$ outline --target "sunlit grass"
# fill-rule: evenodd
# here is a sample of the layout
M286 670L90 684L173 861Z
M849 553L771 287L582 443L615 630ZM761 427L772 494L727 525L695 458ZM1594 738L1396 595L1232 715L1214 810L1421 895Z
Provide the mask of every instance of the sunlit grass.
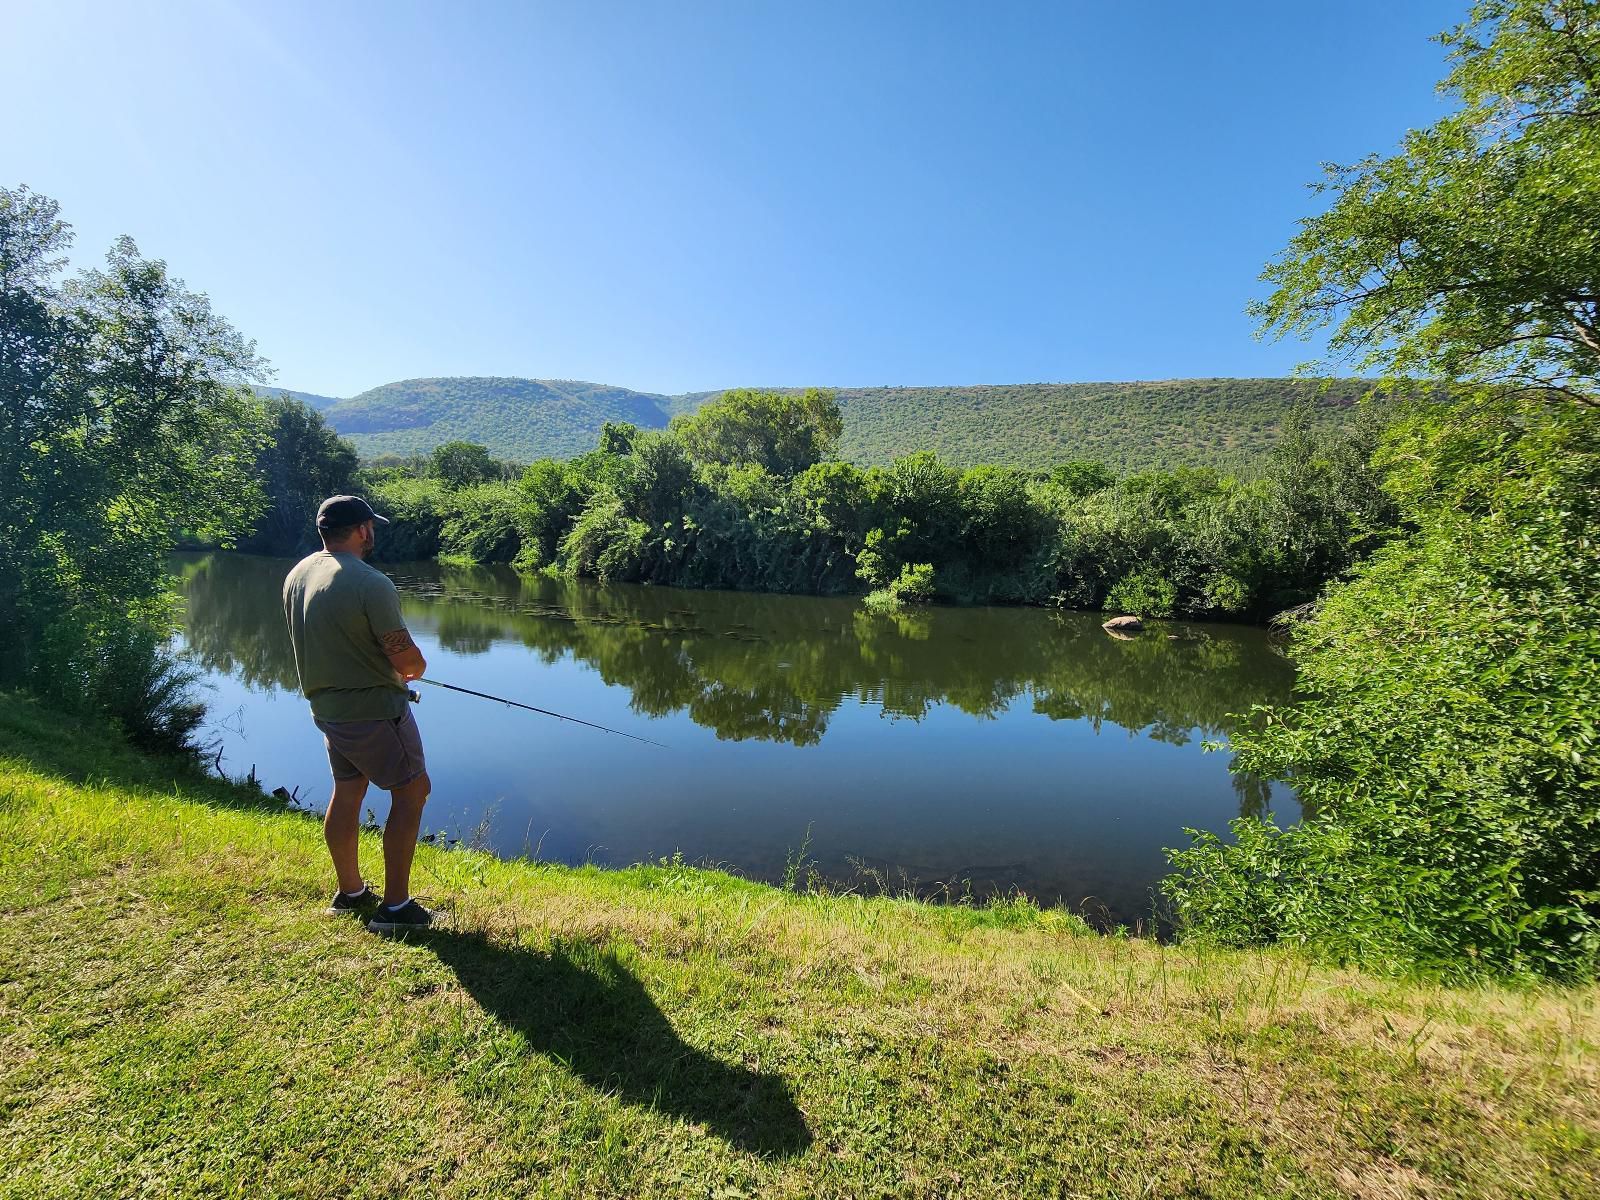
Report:
M1016 900L986 910L862 896L801 896L673 861L622 871L502 862L472 851L420 849L418 891L449 911L450 930L412 943L381 940L320 913L329 883L317 824L240 789L127 756L101 739L9 698L0 712L0 1196L162 1195L1005 1196L1585 1196L1600 1191L1596 990L1455 990L1316 967L1289 952L1228 953L1089 934L1076 918ZM362 858L376 875L377 843Z

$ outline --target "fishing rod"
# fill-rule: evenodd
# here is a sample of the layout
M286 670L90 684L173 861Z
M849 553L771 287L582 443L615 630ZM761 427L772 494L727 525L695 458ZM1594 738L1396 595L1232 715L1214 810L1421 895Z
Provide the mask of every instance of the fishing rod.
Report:
M665 749L671 749L662 743L630 733L516 701L427 678L419 678L415 681L449 690L499 702L505 705L523 709L539 714L548 716ZM413 698L420 699L413 693Z

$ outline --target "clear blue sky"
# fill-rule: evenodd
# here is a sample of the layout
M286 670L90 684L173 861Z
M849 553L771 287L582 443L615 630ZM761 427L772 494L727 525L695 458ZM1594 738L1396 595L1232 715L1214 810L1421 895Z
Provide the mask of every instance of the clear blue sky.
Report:
M1442 49L1428 37L1462 19L1466 0L1085 3L777 2L377 3L216 0L7 0L0 16L0 70L9 100L0 131L0 183L29 185L61 201L86 263L124 232L212 300L275 364L279 385L344 396L392 379L450 373L582 378L665 393L743 385L956 384L1282 374L1315 351L1302 343L1257 343L1244 311L1260 269L1314 202L1304 189L1323 162L1391 149L1403 132L1441 115Z

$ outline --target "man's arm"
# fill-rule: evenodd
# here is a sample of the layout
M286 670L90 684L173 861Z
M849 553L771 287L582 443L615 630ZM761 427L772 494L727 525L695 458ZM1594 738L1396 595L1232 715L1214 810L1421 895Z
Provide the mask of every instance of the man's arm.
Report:
M426 661L407 629L403 628L381 635L380 642L383 652L397 673L407 682L421 677L426 672Z
M404 624L397 591L387 578L374 571L365 595L366 613L370 627L384 654L398 675L407 682L425 674L426 664L422 654Z

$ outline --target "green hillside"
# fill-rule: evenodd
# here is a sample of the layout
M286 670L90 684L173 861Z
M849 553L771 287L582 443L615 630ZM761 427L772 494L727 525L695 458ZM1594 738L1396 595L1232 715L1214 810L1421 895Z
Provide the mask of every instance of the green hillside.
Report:
M1071 458L1096 458L1122 469L1183 464L1245 468L1275 440L1287 412L1310 402L1321 419L1336 424L1368 385L1358 380L1334 381L1326 390L1317 382L1280 379L1210 379L1127 383L1042 384L932 388L871 388L838 390L845 426L842 455L861 464L882 463L915 450L931 449L958 464L996 463L1039 468ZM516 378L454 377L400 381L321 406L331 424L366 456L423 453L457 439L483 443L498 457L524 462L547 456L566 457L592 449L604 421L627 421L645 428L663 428L674 414L691 411L720 392L696 392L672 397L583 382Z
M260 396L273 396L286 395L302 403L315 410L323 411L340 402L340 398L273 386L256 386L253 390Z
M1338 423L1369 385L1359 380L1334 381L1324 393L1321 383L1280 379L1208 379L1128 383L1045 384L940 388L878 388L837 391L844 418L843 457L861 463L881 463L914 451L928 449L963 466L990 462L1038 469L1072 458L1094 458L1123 469L1179 465L1246 466L1272 444L1288 411L1310 402L1321 420Z
M486 444L497 457L524 462L547 456L568 457L594 448L601 427L607 420L626 421L645 428L665 427L669 414L662 406L666 398L623 388L577 381L490 377L449 377L399 381L374 388L331 406L324 415L339 433L349 438L364 456L423 453L454 439Z

